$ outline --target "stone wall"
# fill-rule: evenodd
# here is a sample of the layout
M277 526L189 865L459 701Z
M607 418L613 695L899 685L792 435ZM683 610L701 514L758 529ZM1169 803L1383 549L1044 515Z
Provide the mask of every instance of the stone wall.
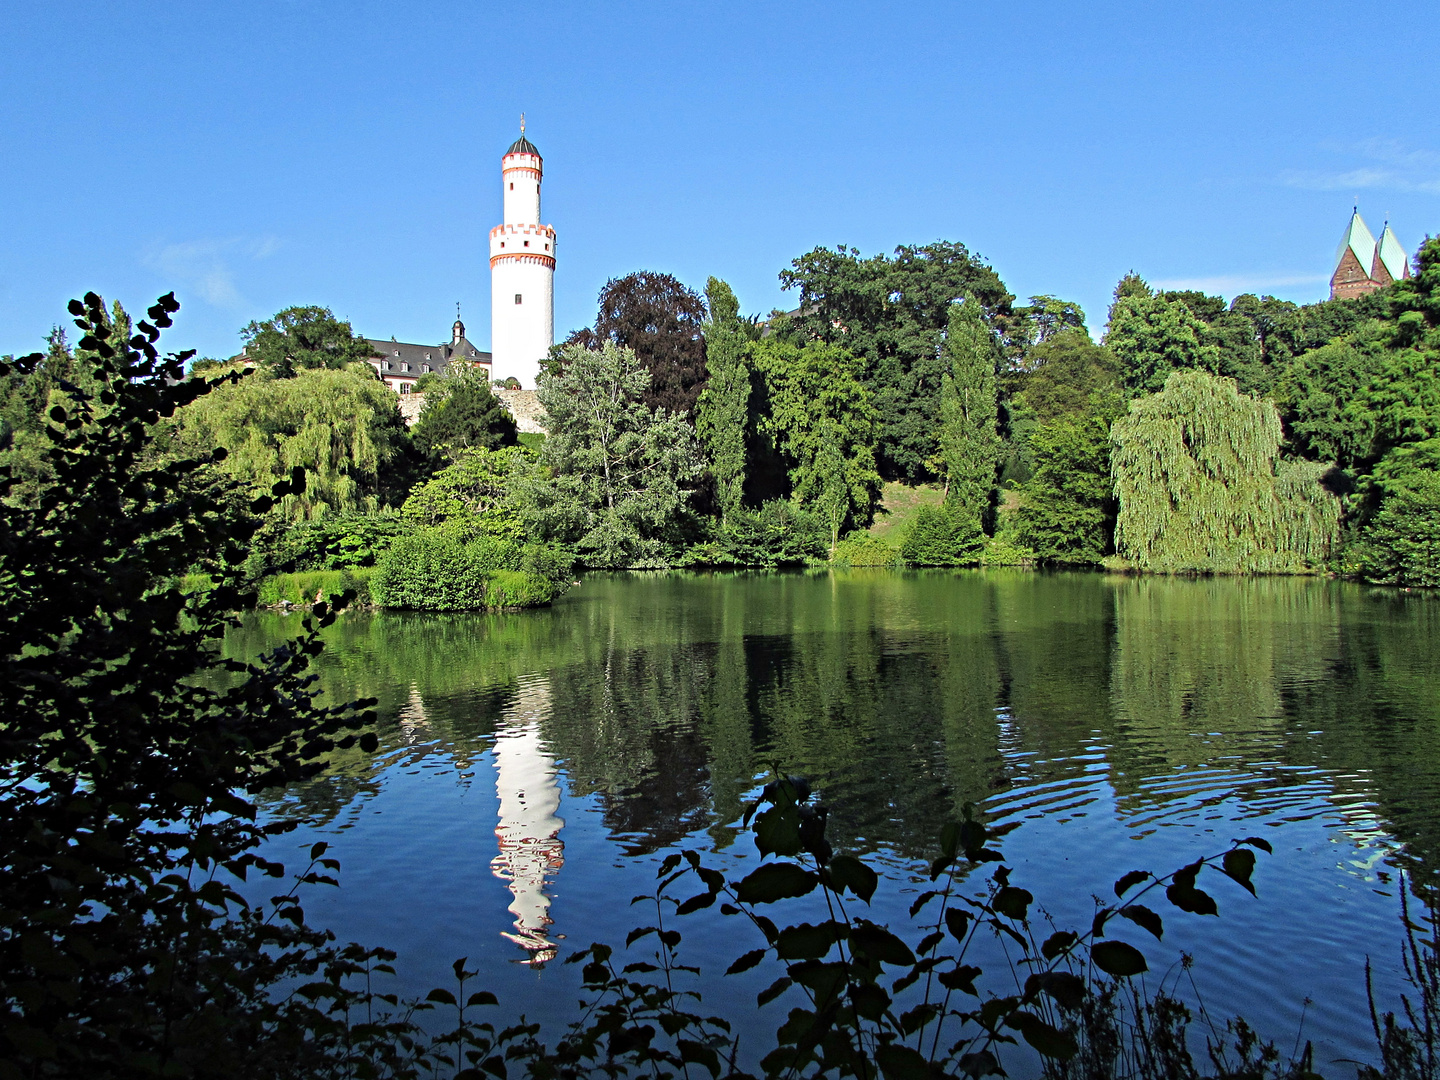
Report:
M495 387L492 392L504 404L516 421L518 430L523 433L544 433L545 429L539 422L545 415L535 390L518 390Z
M514 390L495 387L491 390L515 419L519 431L523 433L544 433L544 429L539 420L545 415L534 390ZM411 393L399 395L399 406L402 418L407 427L414 427L424 403L425 394Z

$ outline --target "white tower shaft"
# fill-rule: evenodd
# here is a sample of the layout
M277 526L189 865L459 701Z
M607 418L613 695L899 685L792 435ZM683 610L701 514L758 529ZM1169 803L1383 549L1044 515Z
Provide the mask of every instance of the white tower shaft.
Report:
M504 222L490 231L490 259L492 278L492 370L494 379L516 378L524 389L534 389L540 363L554 343L553 300L556 236L554 228L540 223L540 190L544 165L537 149L521 135L502 160L502 187L504 199Z

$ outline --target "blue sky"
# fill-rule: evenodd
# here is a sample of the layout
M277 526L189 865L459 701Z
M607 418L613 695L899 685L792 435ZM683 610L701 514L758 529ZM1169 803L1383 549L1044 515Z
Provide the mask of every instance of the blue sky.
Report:
M792 258L818 245L852 244L867 254L936 239L960 240L991 262L1017 296L1046 292L1081 302L1098 330L1115 280L1132 268L1153 282L1226 294L1258 290L1302 302L1321 298L1353 197L1376 232L1387 215L1407 250L1440 227L1440 118L1432 76L1440 29L1433 2L863 4L371 2L123 3L3 4L0 20L0 353L34 350L70 298L92 288L137 310L172 288L183 305L168 344L222 357L238 350L238 328L292 304L325 304L366 335L424 342L445 339L458 300L475 344L489 346L488 229L500 220L499 160L524 110L546 166L544 218L558 229L556 336L593 320L596 293L606 279L639 269L670 272L697 289L711 273L730 280L747 312L794 305L776 278Z

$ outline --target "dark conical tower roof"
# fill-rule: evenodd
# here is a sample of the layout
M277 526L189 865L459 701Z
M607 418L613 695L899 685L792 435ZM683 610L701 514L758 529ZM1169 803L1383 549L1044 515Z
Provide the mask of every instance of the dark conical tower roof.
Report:
M538 150L523 134L510 146L505 155L520 154L527 154L539 157L541 156Z

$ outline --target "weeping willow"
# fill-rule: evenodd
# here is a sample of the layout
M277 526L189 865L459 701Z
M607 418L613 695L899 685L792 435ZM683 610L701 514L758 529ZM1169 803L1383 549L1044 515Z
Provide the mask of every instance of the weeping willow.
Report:
M1169 375L1162 392L1138 399L1112 427L1112 472L1119 504L1116 532L1116 552L1142 569L1156 572L1281 573L1302 571L1322 564L1338 535L1339 501L1319 483L1328 466L1306 461L1280 461L1281 425L1274 403L1238 393L1235 382L1190 369Z
M206 395L176 415L181 444L197 452L221 446L229 452L221 467L239 480L265 486L299 466L307 470L304 494L284 497L276 511L289 520L315 519L336 512L374 509L382 469L399 454L404 432L395 394L374 377L365 364L350 368L301 370L292 378L268 378L258 372Z

